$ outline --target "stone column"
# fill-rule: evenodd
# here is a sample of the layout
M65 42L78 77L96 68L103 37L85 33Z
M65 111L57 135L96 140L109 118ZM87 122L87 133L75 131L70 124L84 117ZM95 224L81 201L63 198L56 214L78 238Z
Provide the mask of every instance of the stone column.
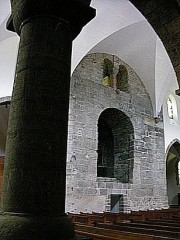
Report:
M9 29L16 32L20 37L20 42L9 120L4 177L2 208L2 213L0 216L0 239L3 240L59 240L72 239L74 235L73 227L65 214L65 192L66 170L67 131L68 119L70 74L72 41L79 33L84 25L92 19L95 15L95 10L89 7L90 1L86 0L61 1L57 0L12 0L12 14L8 24Z

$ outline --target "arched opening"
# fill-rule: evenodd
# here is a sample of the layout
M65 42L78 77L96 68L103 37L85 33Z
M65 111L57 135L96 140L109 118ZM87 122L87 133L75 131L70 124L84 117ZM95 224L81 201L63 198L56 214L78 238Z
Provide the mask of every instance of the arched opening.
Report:
M168 199L169 205L180 205L180 143L177 141L173 143L169 149L167 156L167 187Z
M118 89L125 92L128 92L129 88L128 79L128 72L125 66L123 65L119 65L119 69L117 74L116 77L116 89Z
M102 81L103 85L111 87L113 87L113 66L114 68L112 61L111 61L107 58L105 58L103 64L103 77Z
M98 150L97 173L97 177L106 177L115 178L121 182L127 183L132 181L132 177L134 156L134 131L133 126L130 119L126 114L121 111L117 109L109 108L102 112L99 118L98 123Z

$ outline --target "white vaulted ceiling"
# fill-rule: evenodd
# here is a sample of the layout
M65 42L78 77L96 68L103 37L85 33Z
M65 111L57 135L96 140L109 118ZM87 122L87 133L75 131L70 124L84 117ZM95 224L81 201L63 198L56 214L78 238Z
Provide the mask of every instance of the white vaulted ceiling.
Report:
M104 52L116 55L132 67L140 77L144 84L150 96L154 111L154 115L157 116L160 111L164 98L168 89L173 91L178 88L178 86L174 70L170 60L161 41L160 40L145 18L141 14L128 0L92 0L91 4L96 10L96 17L89 23L85 26L73 43L72 64L72 73L84 56L89 53ZM18 44L19 39L15 33L8 32L5 28L5 24L10 13L10 0L0 0L0 97L11 96L14 75Z

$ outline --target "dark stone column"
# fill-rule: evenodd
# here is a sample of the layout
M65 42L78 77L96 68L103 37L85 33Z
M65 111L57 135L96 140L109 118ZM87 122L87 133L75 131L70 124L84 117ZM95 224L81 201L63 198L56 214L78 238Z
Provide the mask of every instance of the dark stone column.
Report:
M72 41L81 30L83 26L95 16L95 11L89 7L90 1L85 1L75 0L71 1L47 0L40 0L36 1L32 0L12 0L12 15L8 24L8 28L18 33L20 37L20 43L10 112L5 165L3 190L2 211L3 212L0 216L0 239L3 240L59 240L72 239L74 235L73 227L65 214L65 192L66 170L67 131L68 119L70 74Z

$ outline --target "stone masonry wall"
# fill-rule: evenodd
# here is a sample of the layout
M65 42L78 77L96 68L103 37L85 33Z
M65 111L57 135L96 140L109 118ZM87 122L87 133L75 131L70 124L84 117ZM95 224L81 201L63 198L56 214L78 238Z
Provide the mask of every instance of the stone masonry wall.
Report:
M148 94L140 79L134 71L125 63L117 57L111 55L98 53L88 55L83 59L77 67L72 76L71 83L69 121L68 143L67 166L67 186L66 211L72 212L111 211L111 196L115 194L123 196L123 202L119 208L126 212L130 210L164 208L168 207L167 202L166 177L166 164L164 150L164 137L162 120L157 124L154 119L151 102ZM129 117L132 123L134 130L134 147L132 177L130 181L124 183L115 178L111 178L97 177L97 173L98 123L99 117L103 111L110 108L118 109ZM103 61L106 57L113 62L114 66L113 74L116 75L121 63L128 69L128 79L129 89L128 93L102 85L103 69Z

